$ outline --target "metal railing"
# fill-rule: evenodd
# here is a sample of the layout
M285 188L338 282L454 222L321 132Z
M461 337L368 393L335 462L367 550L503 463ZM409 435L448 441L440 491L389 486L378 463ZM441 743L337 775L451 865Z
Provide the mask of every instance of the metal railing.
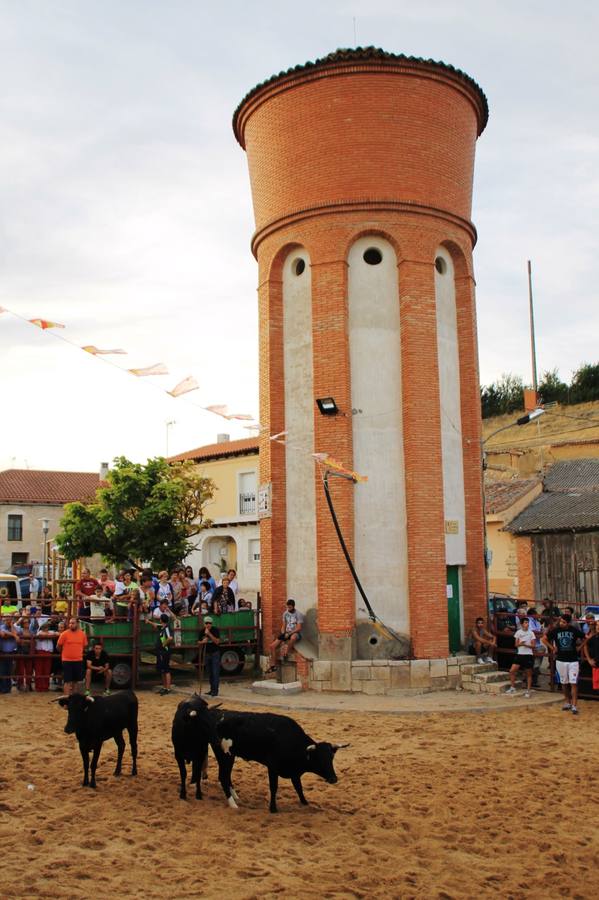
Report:
M256 513L256 493L254 492L239 493L239 515L250 515Z

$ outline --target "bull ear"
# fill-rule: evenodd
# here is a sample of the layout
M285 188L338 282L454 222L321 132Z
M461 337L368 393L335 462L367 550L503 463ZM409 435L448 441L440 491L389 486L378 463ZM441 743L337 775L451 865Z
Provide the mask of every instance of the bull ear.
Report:
M56 702L63 708L68 706L68 697L60 697L50 702Z
M306 747L306 752L310 752L316 750L316 744L311 744Z

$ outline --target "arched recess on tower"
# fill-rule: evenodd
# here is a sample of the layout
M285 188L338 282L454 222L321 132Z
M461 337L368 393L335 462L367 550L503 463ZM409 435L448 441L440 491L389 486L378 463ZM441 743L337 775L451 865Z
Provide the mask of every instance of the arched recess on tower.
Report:
M398 270L395 246L379 233L360 234L348 251L348 316L351 380L353 451L354 470L368 476L368 482L356 485L354 492L354 535L356 568L370 601L378 616L396 631L408 635L409 629L408 557L402 414L401 338ZM356 594L357 620L365 618L361 598Z
M282 268L283 332L283 359L286 444L285 453L286 515L287 550L286 555L286 580L287 596L296 598L304 610L317 605L316 510L314 466L314 408L311 263L309 252L302 246L293 246L285 255Z

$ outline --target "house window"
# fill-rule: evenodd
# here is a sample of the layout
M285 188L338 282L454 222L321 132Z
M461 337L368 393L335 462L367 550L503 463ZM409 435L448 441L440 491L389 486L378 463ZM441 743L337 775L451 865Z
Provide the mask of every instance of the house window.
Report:
M253 470L252 472L243 472L239 474L239 515L256 515L256 474Z
M22 541L23 537L23 516L16 514L8 514L8 533L7 537L8 541Z
M260 563L260 539L251 539L248 541L249 559L250 563Z

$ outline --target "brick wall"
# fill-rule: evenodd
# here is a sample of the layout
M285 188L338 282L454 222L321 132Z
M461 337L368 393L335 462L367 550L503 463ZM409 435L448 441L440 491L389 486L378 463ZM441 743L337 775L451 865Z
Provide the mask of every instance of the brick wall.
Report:
M518 564L518 597L534 603L535 599L533 568L533 560L532 539L527 536L515 536L517 558Z

